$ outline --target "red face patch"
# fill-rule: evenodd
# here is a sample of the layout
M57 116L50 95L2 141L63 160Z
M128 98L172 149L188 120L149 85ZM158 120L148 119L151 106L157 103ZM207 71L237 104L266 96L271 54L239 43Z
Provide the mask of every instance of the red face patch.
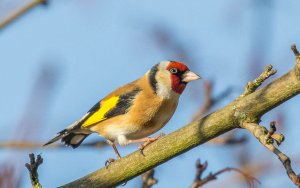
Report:
M169 66L168 64L167 70L170 70L171 68L175 68L179 70L180 72L184 72L189 70L187 66L183 63L182 62L170 61Z
M184 90L186 86L186 83L182 82L181 78L182 74L183 74L187 71L189 71L188 67L183 63L174 61L170 61L169 66L168 64L167 70L171 73L172 87L173 91L174 91L179 94L181 94Z

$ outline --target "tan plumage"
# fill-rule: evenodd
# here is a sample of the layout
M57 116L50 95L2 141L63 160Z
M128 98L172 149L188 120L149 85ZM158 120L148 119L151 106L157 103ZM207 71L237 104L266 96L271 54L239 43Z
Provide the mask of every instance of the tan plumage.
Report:
M146 84L149 82L147 76L146 76L132 83L133 87L124 86L117 90L116 93L114 92L110 95L115 95L120 93L125 93L130 91L137 87L143 88L143 92L141 92L135 97L134 101L134 105L132 105L128 113L114 117L95 125L90 128L92 131L97 132L101 135L111 140L116 140L120 145L125 145L129 142L122 136L126 134L126 139L138 139L143 138L159 130L171 117L175 111L178 101L179 95L170 99L165 99L156 95L152 90L149 84ZM142 101L149 101L147 103Z
M174 113L176 109L180 95L183 91L187 82L201 78L190 71L183 63L170 61L163 61L153 67L143 77L117 89L108 95L100 101L81 119L62 131L58 133L56 137L49 141L46 145L61 139L66 145L70 145L74 148L78 147L85 138L91 133L96 133L106 138L113 147L120 158L114 143L116 142L122 145L126 145L139 139L142 139L158 131L167 123ZM146 141L147 139L141 140Z

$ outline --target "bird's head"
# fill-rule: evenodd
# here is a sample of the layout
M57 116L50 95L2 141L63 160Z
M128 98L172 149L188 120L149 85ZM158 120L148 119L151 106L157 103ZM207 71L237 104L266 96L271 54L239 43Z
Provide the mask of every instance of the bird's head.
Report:
M184 90L187 84L188 83L194 80L200 79L201 77L189 70L189 69L184 63L176 61L162 61L156 65L152 67L152 68L148 74L149 79L151 86L156 93L164 97L169 97L173 91L173 93L181 94Z

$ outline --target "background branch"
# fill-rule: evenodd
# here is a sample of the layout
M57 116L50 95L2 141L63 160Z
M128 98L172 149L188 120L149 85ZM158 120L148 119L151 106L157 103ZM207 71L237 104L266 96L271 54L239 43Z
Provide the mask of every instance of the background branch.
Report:
M154 173L155 173L154 169L150 169L152 170L149 170L142 175L142 188L150 188L154 185L158 183L158 180L154 178Z
M199 158L196 162L196 176L194 181L192 185L191 184L191 188L197 188L201 187L207 183L213 180L216 180L218 175L222 174L222 173L231 171L235 171L244 176L249 186L249 187L253 187L255 181L256 182L260 184L259 180L258 180L254 177L251 176L236 168L227 167L218 171L215 173L210 173L204 178L201 177L204 171L207 169L208 163L207 161L202 164L201 163Z
M36 149L41 148L45 149L62 148L66 148L66 146L62 144L58 143L55 143L50 145L46 147L43 147L44 142L25 141L3 141L1 142L0 143L0 149L4 148L17 149ZM95 148L101 148L107 146L107 143L104 141L93 141L95 142L82 143L81 146L82 148L86 147Z
M211 110L212 107L217 103L221 101L230 95L232 91L232 88L229 88L224 91L217 96L215 97L212 96L213 90L213 84L211 81L205 80L204 83L204 102L197 112L193 115L192 121L195 121L201 118L202 117Z
M26 4L10 15L6 17L3 21L0 22L0 30L1 30L6 26L14 21L18 18L26 13L35 7L42 4L42 5L46 5L47 4L47 0L31 0L30 2Z

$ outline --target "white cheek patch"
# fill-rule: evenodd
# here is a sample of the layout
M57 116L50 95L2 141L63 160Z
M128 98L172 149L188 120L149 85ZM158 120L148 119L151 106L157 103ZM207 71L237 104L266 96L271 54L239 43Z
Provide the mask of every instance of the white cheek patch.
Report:
M166 60L165 62L161 62L159 66L159 70L156 75L156 77L155 77L157 81L156 85L157 91L156 89L157 95L158 95L163 98L168 99L171 97L172 90L171 87L171 77L169 71L166 70L168 63Z
M162 97L166 99L169 99L171 96L171 88L166 85L167 84L161 83L157 83L157 94Z

